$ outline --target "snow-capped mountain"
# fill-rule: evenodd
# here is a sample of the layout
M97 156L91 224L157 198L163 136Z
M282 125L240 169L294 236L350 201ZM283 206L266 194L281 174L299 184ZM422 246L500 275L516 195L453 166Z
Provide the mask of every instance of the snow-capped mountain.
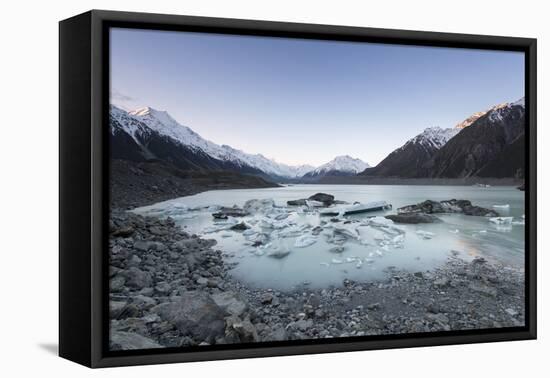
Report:
M445 145L437 153L425 166L429 177L468 177L472 176L487 177L519 177L523 176L524 158L525 106L524 97L516 102L500 104L493 107L488 112L462 131Z
M435 153L462 130L455 128L451 128L431 127L426 129L421 133L407 141L404 145L395 150L391 153L375 167L367 169L360 174L370 176L397 177L422 177L424 173L421 169L424 163L433 157Z
M456 129L463 129L469 126L482 116L486 114L489 111L481 111L473 114L461 122L456 125L455 126Z
M366 168L370 167L369 164L357 158L353 158L347 155L339 156L328 162L305 174L303 178L310 178L322 176L331 176L354 175L365 170Z
M402 148L406 148L407 145L412 144L419 144L424 146L427 148L433 148L438 149L445 145L450 139L460 132L460 129L456 128L448 128L444 129L440 127L432 127L424 129L424 131L408 141Z
M122 130L133 138L147 152L151 152L147 146L159 144L151 142L147 139L152 136L164 138L163 144L170 142L184 149L184 155L197 154L201 162L206 158L211 160L206 166L215 169L229 169L248 173L263 174L276 178L299 178L316 167L307 165L293 166L279 163L260 154L250 154L226 145L219 145L202 137L190 128L179 123L166 112L147 107L128 112L111 105L111 131L114 136L115 130ZM184 162L180 161L179 153L175 152L169 157L171 162L179 161L181 168L188 168L187 160L193 160L192 155ZM170 147L152 154L157 157L164 155L176 147ZM198 166L203 167L204 163Z
M270 175L286 178L298 178L302 176L306 173L316 168L309 165L292 166L281 163L279 163L260 154L248 154L240 150L231 147L227 145L220 146L231 155L245 162L250 165L255 167Z

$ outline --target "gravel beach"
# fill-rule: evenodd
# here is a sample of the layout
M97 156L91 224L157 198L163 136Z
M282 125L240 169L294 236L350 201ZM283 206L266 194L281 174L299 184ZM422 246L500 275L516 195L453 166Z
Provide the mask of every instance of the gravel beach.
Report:
M524 270L501 266L478 257L469 263L452 255L443 266L428 272L409 272L389 268L385 279L373 282L357 282L345 279L340 286L317 289L304 285L287 292L249 287L232 278L230 265L224 261L223 251L216 249L216 242L188 234L171 220L145 217L114 208L110 220L110 345L112 350L147 349L152 348L361 336L524 326Z

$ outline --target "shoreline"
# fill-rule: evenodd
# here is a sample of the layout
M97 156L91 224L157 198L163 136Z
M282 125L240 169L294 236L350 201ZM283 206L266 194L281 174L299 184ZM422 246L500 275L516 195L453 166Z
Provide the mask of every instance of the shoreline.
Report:
M344 279L341 286L317 289L304 286L288 292L250 287L234 279L230 272L232 267L223 260L222 251L216 249L215 242L187 234L171 220L145 217L114 209L111 214L110 235L110 279L111 349L124 349L292 340L371 335L379 335L522 326L524 322L524 271L490 263L481 258L468 262L451 256L443 266L428 272L387 271L387 279L369 282L357 282Z
M368 178L356 176L350 177L333 176L310 182L306 181L299 182L291 180L283 183L273 183L256 176L233 174L229 172L214 172L206 173L182 171L158 162L139 163L122 160L112 159L110 169L110 184L109 189L111 208L130 209L146 206L185 196L189 196L212 190L271 188L292 185L423 185L446 186L472 186L478 184L497 186L518 186L523 184L523 180L508 178L499 179L491 178L435 179L378 178L376 177Z

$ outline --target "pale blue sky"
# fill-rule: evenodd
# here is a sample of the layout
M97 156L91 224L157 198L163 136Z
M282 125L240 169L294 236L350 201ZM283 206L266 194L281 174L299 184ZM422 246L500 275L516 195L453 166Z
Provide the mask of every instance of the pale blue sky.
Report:
M347 154L375 165L392 151L429 126L451 127L475 112L484 110L498 103L514 101L524 96L524 53L327 41L125 29L111 29L111 102L127 109L148 106L169 112L177 121L188 126L207 139L220 144L227 144L250 153L259 153L283 163L320 165L339 155Z

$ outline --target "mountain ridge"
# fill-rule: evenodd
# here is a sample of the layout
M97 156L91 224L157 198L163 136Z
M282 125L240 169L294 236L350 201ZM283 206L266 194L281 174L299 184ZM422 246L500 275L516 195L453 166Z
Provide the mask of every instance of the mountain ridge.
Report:
M204 138L187 126L180 124L165 111L160 111L150 107L146 107L131 111L126 111L111 104L111 117L113 121L111 127L111 132L114 136L120 129L130 135L141 148L143 157L157 156L163 152L152 153L148 147L150 143L143 140L154 136L158 140L161 136L169 146L169 150L173 147L166 141L166 137L180 144L182 149L187 153L201 155L203 161L207 156L219 162L220 167L227 166L237 171L241 169L253 174L263 174L278 179L299 179L308 173L318 168L329 165L340 157L334 159L320 167L315 167L307 164L294 166L280 163L261 154L250 154L225 144L219 145ZM350 167L344 167L342 174L357 173L355 166L363 166L360 164L367 164L358 159L347 157L351 160ZM119 143L126 150L130 150L127 140ZM113 125L114 121L119 123L118 131ZM129 151L132 156L136 156L136 151ZM175 156L171 156L170 161L178 160ZM185 163L182 168L186 168Z

